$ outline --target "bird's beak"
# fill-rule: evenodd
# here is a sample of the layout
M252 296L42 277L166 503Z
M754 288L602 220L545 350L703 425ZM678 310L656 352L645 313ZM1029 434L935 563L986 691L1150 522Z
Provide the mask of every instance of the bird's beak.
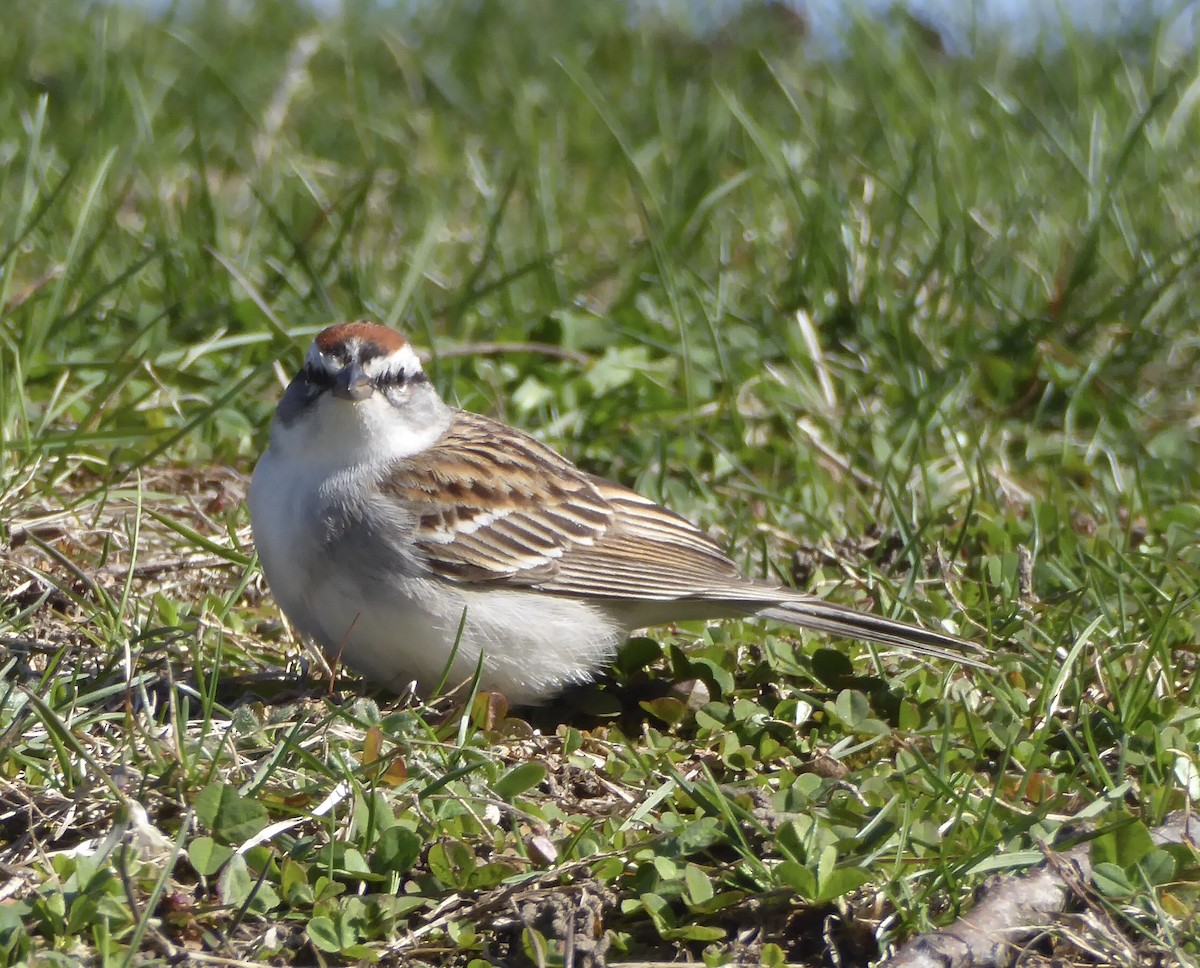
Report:
M338 398L355 402L360 402L370 397L374 392L374 383L357 362L351 362L340 371L331 390L332 394Z

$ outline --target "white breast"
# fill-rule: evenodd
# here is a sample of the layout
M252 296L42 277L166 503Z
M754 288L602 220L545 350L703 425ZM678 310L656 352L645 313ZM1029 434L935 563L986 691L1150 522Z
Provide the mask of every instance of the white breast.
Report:
M452 687L471 678L482 660L481 688L502 693L515 705L542 702L571 684L585 682L611 660L630 628L602 607L535 592L464 587L423 572L416 558L399 561L370 552L371 547L403 545L403 518L395 514L367 514L376 531L363 532L363 501L381 500L368 472L321 472L268 450L254 471L249 494L253 531L262 567L277 603L297 628L320 644L327 655L386 687L400 691L413 681L426 696L441 679L452 654L456 657L445 682ZM454 651L465 609L465 627Z

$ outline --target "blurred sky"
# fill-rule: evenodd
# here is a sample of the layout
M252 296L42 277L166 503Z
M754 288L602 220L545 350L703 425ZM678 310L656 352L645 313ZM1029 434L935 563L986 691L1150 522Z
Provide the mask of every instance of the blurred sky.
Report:
M1191 48L1200 32L1200 0L773 0L799 10L806 21L815 50L836 55L842 48L840 41L855 17L880 19L904 9L938 32L948 51L968 54L976 42L999 42L1018 50L1029 50L1041 45L1052 50L1063 42L1064 31L1120 39L1126 32L1160 24L1168 47ZM642 14L660 15L701 35L719 30L740 9L765 0L609 0L629 8L634 23ZM307 0L316 9L333 12L346 3L373 2L384 8L395 10L399 16L438 5L442 0ZM173 6L173 0L111 0L164 9ZM228 0L233 7L252 4L255 0Z
M1061 43L1064 30L1117 38L1132 29L1161 21L1171 43L1190 47L1200 23L1200 0L784 0L804 15L817 46L835 50L846 27L855 17L877 18L904 9L940 32L949 50L969 52L975 39L996 38L1017 49L1026 50L1042 44L1052 48ZM716 29L750 0L626 0L634 11L656 11L685 22L701 33Z

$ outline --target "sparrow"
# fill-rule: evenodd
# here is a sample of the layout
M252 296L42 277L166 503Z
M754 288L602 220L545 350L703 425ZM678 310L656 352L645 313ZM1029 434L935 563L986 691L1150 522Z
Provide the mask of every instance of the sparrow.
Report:
M316 336L274 414L268 447L254 470L248 500L256 549L273 597L296 628L317 642L331 659L398 693L411 686L425 696L442 683L462 683L479 673L479 688L501 693L514 705L537 705L601 672L633 630L677 621L755 617L985 668L979 647L957 637L831 603L773 581L747 578L721 548L688 520L634 491L583 471L548 446L509 425L443 403L407 339L391 328L362 321L329 326Z

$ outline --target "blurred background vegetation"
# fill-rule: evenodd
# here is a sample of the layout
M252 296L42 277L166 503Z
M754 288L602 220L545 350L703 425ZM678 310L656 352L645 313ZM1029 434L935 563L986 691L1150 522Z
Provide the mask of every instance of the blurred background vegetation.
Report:
M266 821L295 813L272 789L321 791L347 777L362 811L368 724L409 754L409 776L386 811L423 843L465 843L463 857L523 850L521 831L473 827L439 798L479 811L503 800L553 828L560 861L539 862L547 891L574 883L581 865L619 899L608 921L618 950L656 957L732 958L728 912L766 896L785 911L758 939L797 962L827 957L795 918L838 915L873 923L851 958L954 912L987 870L1018 867L1069 818L1151 823L1199 793L1196 655L1200 193L1197 51L1151 19L1115 37L1065 29L1050 49L1015 48L996 36L964 53L903 14L848 25L834 57L813 46L805 19L783 6L751 6L707 33L611 4L461 2L397 9L357 2L319 13L297 0L202 0L161 8L45 0L7 10L0 41L0 493L3 776L48 818L30 827L45 845L107 829L120 794L75 826L60 824L65 804L118 761L143 764L138 797L207 870L182 817L209 783L259 778L241 789ZM171 718L180 767L157 733L123 728L160 713L125 701L170 659L180 676L276 669L297 655L254 571L241 495L279 392L313 333L333 321L364 316L406 328L447 398L521 425L584 464L665 501L715 532L751 570L792 575L806 588L951 628L995 647L999 672L973 679L852 651L861 678L831 660L820 639L783 643L749 627L657 634L622 659L617 680L705 680L712 700L696 718L680 703L643 706L641 722L550 729L519 747L492 725L449 739L407 714L324 699L317 712L222 706L202 688L203 723ZM379 957L455 891L483 905L490 889L413 855L404 867L360 824L322 843L346 843L413 906L371 920L287 889L262 857L239 875L272 887L276 904L254 907L227 872L215 894L202 874L186 916L248 958ZM90 946L113 959L138 948L154 910L115 900L102 938L88 907L68 924L52 916L75 861L22 854L23 827L4 863L29 873L28 934L0 901L0 954ZM1153 952L1195 952L1195 869L1182 856L1147 872L1126 855L1125 882L1105 881L1116 933ZM507 770L526 761L600 773L629 794L596 815ZM773 810L807 818L792 839L746 820L736 784L764 791ZM485 941L448 921L429 957L469 960ZM256 949L245 937L247 912L293 945ZM290 862L332 871L330 856L291 844ZM708 824L667 862L660 838ZM240 834L207 813L198 828L233 845ZM436 738L454 752L433 762L411 752Z

